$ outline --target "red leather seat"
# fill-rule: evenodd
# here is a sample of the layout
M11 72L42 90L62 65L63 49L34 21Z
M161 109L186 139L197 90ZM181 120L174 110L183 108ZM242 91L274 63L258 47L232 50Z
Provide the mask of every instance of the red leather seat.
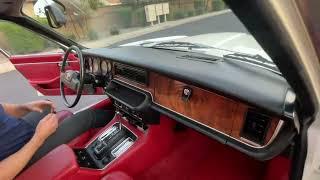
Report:
M57 111L58 120L60 124L64 119L65 119L73 115L73 113L67 110L63 110L58 112Z
M62 179L67 179L75 174L79 169L76 158L72 149L68 146L64 144L59 146L53 150L41 159L27 169L23 172L17 177L14 179L19 180L41 180Z
M129 176L125 173L120 171L115 171L117 172L113 172L107 175L100 179L103 180L133 180L133 178Z

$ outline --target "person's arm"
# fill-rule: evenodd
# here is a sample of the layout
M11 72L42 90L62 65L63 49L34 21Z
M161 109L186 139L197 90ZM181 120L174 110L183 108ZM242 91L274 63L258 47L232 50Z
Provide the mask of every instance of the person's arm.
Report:
M24 104L19 105L17 104L13 104L3 103L2 105L5 112L10 115L17 118L21 118L22 117L28 113L33 111L42 112L45 108L50 107L54 112L55 108L54 103L50 101L46 100L40 100L38 101L34 101Z
M18 151L0 162L0 179L7 180L13 179L27 164L34 154L40 147L49 136L56 131L56 129L58 126L58 119L56 115L54 114L49 114L39 122L34 135L28 143Z

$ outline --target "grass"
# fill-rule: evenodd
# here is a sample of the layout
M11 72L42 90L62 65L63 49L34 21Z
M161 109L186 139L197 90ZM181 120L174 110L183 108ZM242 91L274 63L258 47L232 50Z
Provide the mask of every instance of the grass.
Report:
M34 53L42 51L48 48L48 46L52 46L52 44L47 42L49 41L40 36L35 33L28 30L16 24L4 21L0 21L0 31L4 34L8 44L6 45L9 47L8 51L13 54L21 54Z

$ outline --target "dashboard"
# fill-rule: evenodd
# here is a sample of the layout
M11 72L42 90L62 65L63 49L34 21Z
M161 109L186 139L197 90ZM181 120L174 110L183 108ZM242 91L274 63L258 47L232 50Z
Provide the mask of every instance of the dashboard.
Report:
M257 106L238 97L231 96L227 93L186 80L149 68L133 65L120 60L107 57L102 57L100 53L95 56L92 54L85 54L86 72L89 72L96 76L104 76L108 75L105 82L105 93L114 100L114 104L117 110L136 123L141 123L142 129L147 129L147 124L159 123L159 114L164 114L221 142L229 145L241 151L260 159L269 159L271 155L261 153L268 148L277 141L281 144L279 137L288 138L291 134L287 132L292 130L292 117L290 117L290 112L277 113L278 111L271 108L266 109L261 106ZM283 96L282 101L287 99L288 93ZM285 105L289 102L281 102ZM291 92L291 101L293 96Z
M146 77L144 78L136 78L136 75L127 75L128 71L123 67L121 74L115 73L114 79L121 82L128 84L146 92L150 93L155 104L175 113L179 114L197 123L236 139L242 142L258 147L263 146L269 143L272 137L276 135L277 129L281 128L283 121L278 117L266 114L244 104L219 95L213 92L188 84L173 79L153 72L144 73ZM136 74L142 70L137 69L137 72L131 72L129 73ZM124 67L132 68L129 65ZM143 81L137 80L138 79L143 79Z

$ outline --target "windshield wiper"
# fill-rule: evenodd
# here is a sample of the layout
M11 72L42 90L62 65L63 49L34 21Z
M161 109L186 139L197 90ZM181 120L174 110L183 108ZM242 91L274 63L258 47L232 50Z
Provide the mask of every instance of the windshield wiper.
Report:
M169 42L160 42L154 43L156 42L150 42L142 43L141 46L146 47L153 48L166 49L170 49L185 48L189 50L195 49L206 48L211 48L208 46L206 46L199 44L187 42L167 41Z
M200 55L183 55L176 58L183 59L184 59L196 61L208 63L217 63L215 62L220 60L220 59L215 57Z
M235 60L251 64L257 66L261 67L268 70L280 75L282 75L281 73L275 64L271 61L265 58L260 55L256 54L256 55L245 54L239 53L234 53L230 54L223 55L224 60Z

